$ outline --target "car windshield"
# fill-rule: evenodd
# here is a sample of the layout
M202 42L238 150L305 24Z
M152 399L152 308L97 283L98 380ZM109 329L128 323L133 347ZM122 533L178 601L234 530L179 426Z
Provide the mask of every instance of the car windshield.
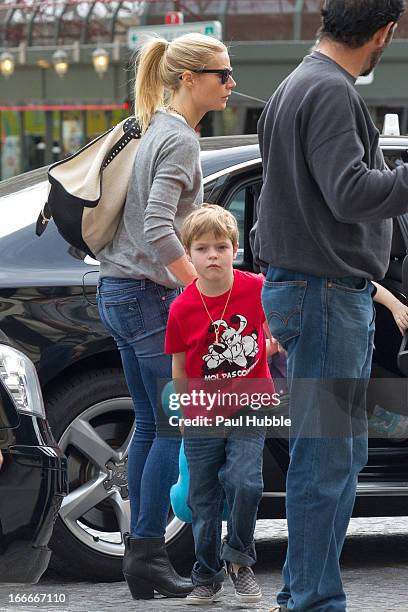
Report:
M7 180L2 188L6 195L1 196L0 190L0 208L2 212L2 218L0 226L0 237L8 235L31 224L35 223L41 210L47 199L48 189L48 182L41 180L46 174L46 168L34 171L38 174L38 183L32 184L33 177L23 175ZM243 146L228 150L226 155L226 149L211 151L202 151L201 158L204 177L236 164L259 157L259 150L257 146ZM12 190L14 183L16 189L23 186L25 182L30 182L30 186L14 192Z
M37 184L7 195L0 198L0 209L2 212L2 217L0 227L0 237L8 235L24 227L36 222L41 209L47 199L48 189L48 181L43 181Z

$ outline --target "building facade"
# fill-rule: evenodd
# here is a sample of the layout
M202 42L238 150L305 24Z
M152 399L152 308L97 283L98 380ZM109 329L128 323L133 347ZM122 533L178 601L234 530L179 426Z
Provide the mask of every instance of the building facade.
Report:
M202 136L238 133L253 133L263 105L283 78L297 65L313 45L320 20L320 0L177 0L116 1L56 0L0 0L0 64L3 73L0 77L0 175L2 179L52 162L69 154L132 112L135 50L129 46L129 28L152 26L163 27L166 15L177 20L181 12L185 23L220 22L223 39L229 46L237 86L226 113L209 113L199 127ZM408 58L408 15L404 15L397 30L394 42L387 50L370 83L358 85L380 129L385 112L398 112L403 133L408 131L408 86L405 78Z

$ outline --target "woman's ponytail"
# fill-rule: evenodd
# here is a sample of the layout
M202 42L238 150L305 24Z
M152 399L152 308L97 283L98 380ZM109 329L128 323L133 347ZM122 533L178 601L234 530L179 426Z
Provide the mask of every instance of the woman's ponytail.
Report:
M139 54L136 66L135 99L135 113L139 120L143 133L147 128L155 111L164 105L164 87L161 67L163 58L169 44L165 39L159 38L154 38L143 45Z

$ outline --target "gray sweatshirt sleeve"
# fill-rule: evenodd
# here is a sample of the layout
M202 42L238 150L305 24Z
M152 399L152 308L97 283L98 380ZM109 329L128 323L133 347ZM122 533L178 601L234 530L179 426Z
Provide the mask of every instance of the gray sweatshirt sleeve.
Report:
M153 181L144 215L144 235L148 244L154 248L160 261L166 266L184 255L184 249L174 230L174 221L181 193L192 191L194 187L194 182L193 178L199 161L199 143L193 134L190 136L180 132L176 132L170 135L157 158Z
M348 223L371 221L390 218L406 213L408 209L408 166L404 164L391 171L389 170L368 169L363 160L364 151L357 133L352 131L336 136L334 140L327 141L314 152L310 160L310 166L315 179L328 205L337 221Z
M332 96L333 100L323 100L319 109L314 108L314 112L320 112L320 121L314 123L319 127L308 141L314 143L314 148L309 148L308 161L311 172L336 220L343 223L367 222L395 217L408 211L408 165L404 164L391 171L384 167L384 164L376 164L380 169L370 169L364 161L365 149L356 125L353 120L356 114L351 111L350 102L344 89L338 90ZM327 125L330 134L325 134Z

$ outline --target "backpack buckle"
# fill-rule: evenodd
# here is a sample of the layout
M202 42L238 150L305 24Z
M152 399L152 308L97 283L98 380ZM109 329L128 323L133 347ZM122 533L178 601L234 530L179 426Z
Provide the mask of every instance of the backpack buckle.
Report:
M36 223L36 235L40 237L45 230L48 224L52 217L51 213L49 209L48 203L47 201L41 210Z

